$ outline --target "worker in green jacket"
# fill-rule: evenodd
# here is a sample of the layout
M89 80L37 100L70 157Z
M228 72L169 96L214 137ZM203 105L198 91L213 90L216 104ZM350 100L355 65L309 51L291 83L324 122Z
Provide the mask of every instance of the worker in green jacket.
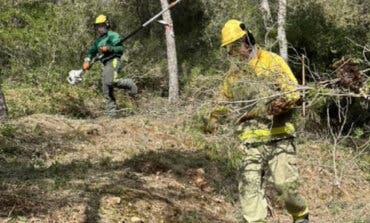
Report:
M137 86L131 79L127 79L119 78L118 74L121 68L121 57L123 53L123 48L120 35L117 33L109 30L110 26L109 21L105 15L99 15L95 20L94 25L97 33L99 37L95 41L92 46L88 51L83 63L82 68L84 72L90 69L92 59L98 54L99 59L104 65L102 73L102 88L103 94L106 100L106 109L107 115L112 117L116 117L117 113L116 102L114 95L114 88L128 89L131 96L137 94Z
M252 96L259 98L258 91L265 91L278 92L279 97L264 104L266 109L252 110L239 120L242 124L243 130L238 137L241 142L241 149L244 155L239 182L239 189L242 212L245 221L249 223L260 222L266 222L267 212L267 202L265 196L264 186L267 179L271 180L285 204L287 211L291 214L294 223L308 223L308 209L304 200L298 193L298 173L296 163L296 149L294 141L295 131L292 121L292 110L296 102L300 98L297 88L298 84L296 79L286 62L277 54L264 50L256 46L254 38L243 23L237 20L229 20L223 27L221 35L222 41L221 46L226 48L229 56L242 65L243 69L235 70L228 72L220 92L224 98L223 101L230 101L235 103L244 99L240 95L240 91L247 91L252 89ZM224 105L213 111L211 115L211 124L217 123L218 118L231 112ZM236 88L243 78L250 89ZM270 82L273 89L266 88Z

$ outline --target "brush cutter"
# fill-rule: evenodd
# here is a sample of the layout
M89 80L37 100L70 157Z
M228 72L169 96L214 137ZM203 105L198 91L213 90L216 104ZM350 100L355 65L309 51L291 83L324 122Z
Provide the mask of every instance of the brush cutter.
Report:
M83 80L82 78L83 70L81 69L77 70L73 70L69 71L69 76L68 74L67 80L69 84L74 85L79 83ZM90 64L90 67L95 63L101 59L102 55L103 54L99 54L94 58L93 59Z

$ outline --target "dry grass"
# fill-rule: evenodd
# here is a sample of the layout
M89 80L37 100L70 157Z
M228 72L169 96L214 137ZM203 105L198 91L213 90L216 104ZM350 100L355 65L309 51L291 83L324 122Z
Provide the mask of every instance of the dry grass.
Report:
M368 222L370 219L370 187L365 175L357 164L358 160L353 160L354 154L348 149L341 149L337 154L338 170L340 171L341 179L340 184L336 185L334 178L334 171L331 156L330 143L318 142L308 143L301 146L302 157L309 157L300 167L302 178L304 195L305 193L311 208L314 212L312 218L317 222Z

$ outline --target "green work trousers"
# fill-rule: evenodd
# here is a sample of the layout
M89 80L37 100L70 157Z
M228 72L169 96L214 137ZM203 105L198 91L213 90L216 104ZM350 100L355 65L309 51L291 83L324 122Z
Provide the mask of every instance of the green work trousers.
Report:
M239 185L240 200L244 219L249 223L254 222L266 222L267 212L267 202L265 198L264 184L266 180L271 180L278 193L284 200L287 211L292 215L293 219L298 219L308 214L308 210L304 200L297 192L298 186L298 173L296 165L296 151L294 143L292 139L288 139L276 142L247 144L241 145L244 156L243 163L240 176Z
M119 78L118 74L121 68L121 62L119 58L113 58L104 64L102 75L102 88L103 94L106 100L106 111L109 116L115 116L117 111L116 106L116 100L114 94L114 88L129 89L129 94L134 96L137 92L137 88L135 83L131 79L127 79Z

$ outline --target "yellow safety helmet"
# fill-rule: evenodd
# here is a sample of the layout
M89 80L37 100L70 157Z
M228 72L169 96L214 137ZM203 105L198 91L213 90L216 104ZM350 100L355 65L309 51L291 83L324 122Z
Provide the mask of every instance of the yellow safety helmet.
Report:
M99 15L95 20L94 24L96 25L101 24L106 24L108 27L109 23L109 22L106 16L104 15Z
M233 19L232 19L228 21L227 21L222 29L221 36L221 47L223 47L241 38L246 35L247 35L247 33L246 29L241 28L244 27L245 27L243 23L237 20Z

